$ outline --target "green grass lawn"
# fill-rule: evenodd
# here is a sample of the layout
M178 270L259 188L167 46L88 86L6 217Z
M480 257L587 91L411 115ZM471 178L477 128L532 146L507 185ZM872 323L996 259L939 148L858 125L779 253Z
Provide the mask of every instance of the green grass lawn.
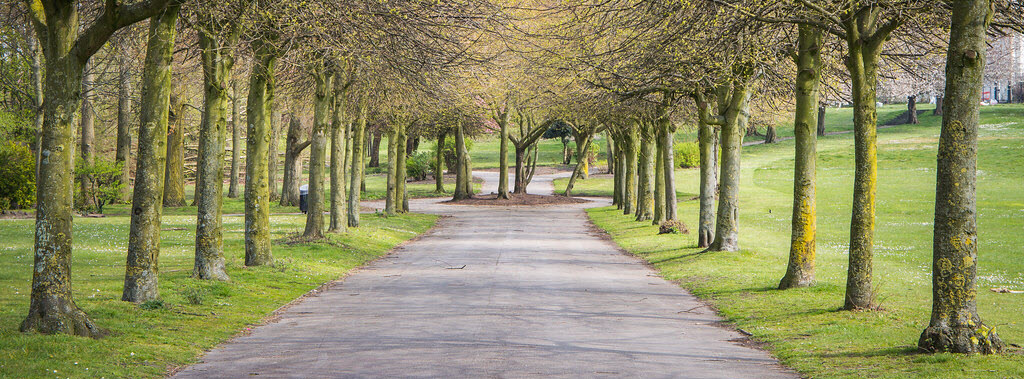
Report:
M622 247L654 264L667 279L676 281L717 308L728 321L767 343L767 348L788 365L813 378L896 378L919 377L966 378L1024 378L1024 356L1018 346L1001 356L928 355L916 353L917 339L929 321L931 298L931 247L937 138L941 119L926 112L919 125L879 129L879 177L874 268L877 301L885 310L870 312L837 311L844 299L853 173L852 134L828 136L819 141L818 180L818 233L817 284L811 288L780 291L775 289L784 272L788 255L792 193L793 141L744 148L740 209L740 253L697 253L695 236L656 235L657 229L647 223L638 223L611 207L590 210L594 223L606 230ZM978 190L979 228L978 311L1007 343L1024 344L1024 295L991 293L990 288L999 287L1024 290L1024 249L1021 240L1024 224L1024 105L984 106L980 133ZM678 170L681 220L693 227L697 220L698 202L682 195L698 192L697 170ZM611 179L595 179L579 182L576 193L610 194ZM841 111L831 110L834 117L843 118Z
M125 217L77 218L74 225L74 263L72 276L75 300L92 318L97 325L111 331L113 335L100 339L20 333L17 329L27 313L30 295L34 220L0 220L0 288L0 378L66 377L161 377L171 368L192 363L206 350L259 322L276 309L322 284L343 276L350 270L382 255L396 245L424 232L434 224L436 215L409 214L385 219L371 214L362 214L363 226L343 235L331 235L328 243L290 245L281 243L288 235L301 232L305 222L305 215L271 215L274 264L255 268L244 267L243 217L224 217L224 245L230 282L208 282L190 279L194 256L195 215L167 215L163 219L160 264L161 308L149 309L121 301L129 218Z

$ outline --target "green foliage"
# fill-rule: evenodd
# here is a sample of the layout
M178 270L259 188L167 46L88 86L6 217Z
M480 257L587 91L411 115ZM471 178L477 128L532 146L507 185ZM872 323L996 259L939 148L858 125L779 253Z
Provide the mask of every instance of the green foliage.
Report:
M560 120L555 122L546 130L542 136L542 138L547 139L560 138L565 140L573 136L571 128L566 122Z
M455 137L454 134L445 140L443 151L443 155L446 168L450 173L453 170L457 163L457 157ZM472 139L466 137L465 144L467 152L471 152L474 144Z
M700 155L699 146L697 142L674 143L674 160L678 168L692 168L699 167L700 163Z
M21 111L0 111L0 139L20 143L26 145L31 145L35 139L35 132L32 120L33 113L27 110Z
M428 175L433 175L434 169L434 154L427 152L417 152L407 158L406 163L407 173L407 177L417 181L427 180Z
M90 178L90 185L85 188L85 192L80 194L82 197L90 199L97 209L83 209L86 211L95 211L102 214L104 205L117 201L121 197L125 184L120 181L123 167L123 163L118 163L101 159L96 159L94 163L90 165L79 159L76 163L76 178L81 181L84 178Z
M29 148L9 140L0 144L0 210L25 208L33 204L35 200L35 159Z
M140 304L139 307L144 310L155 310L162 309L166 306L162 300L150 300Z

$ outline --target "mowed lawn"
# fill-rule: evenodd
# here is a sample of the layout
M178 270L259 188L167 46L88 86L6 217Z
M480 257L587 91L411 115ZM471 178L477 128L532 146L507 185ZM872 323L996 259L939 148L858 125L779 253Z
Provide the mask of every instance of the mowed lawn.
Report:
M752 334L786 364L813 378L1017 378L1024 377L1024 357L1019 346L1024 343L1024 294L993 293L990 288L1024 289L1024 105L1001 105L982 108L979 149L978 198L979 219L978 308L982 317L1009 345L1008 353L997 356L930 355L917 353L916 342L929 320L931 300L931 248L937 142L941 119L927 111L918 125L879 129L879 169L874 271L874 284L882 311L850 312L836 310L843 305L853 181L853 139L851 134L828 136L819 140L818 179L817 284L811 288L780 291L775 289L785 270L788 256L792 194L793 141L744 148L740 209L740 252L699 253L694 234L657 236L656 227L635 221L611 207L590 210L594 223L608 231L619 245L655 265L667 279L675 280L714 307L735 326ZM697 169L677 171L681 219L692 228L697 222L698 202L691 197L698 192ZM611 194L610 178L579 181L576 193ZM842 117L847 110L830 110L830 117Z
M111 335L100 340L62 335L23 334L18 329L28 310L33 258L32 252L34 220L0 219L0 322L0 378L102 378L160 377L175 367L193 363L202 352L260 322L275 310L322 284L344 276L348 271L382 255L398 244L422 233L434 224L437 216L413 214L384 218L369 214L362 214L362 226L343 235L331 235L327 243L305 244L286 244L287 237L303 231L305 215L271 215L274 264L251 268L244 267L243 216L224 217L224 245L230 282L213 282L190 279L194 256L195 215L175 211L163 218L159 284L162 302L137 305L121 301L129 217L75 218L72 283L75 299L97 325L110 331Z

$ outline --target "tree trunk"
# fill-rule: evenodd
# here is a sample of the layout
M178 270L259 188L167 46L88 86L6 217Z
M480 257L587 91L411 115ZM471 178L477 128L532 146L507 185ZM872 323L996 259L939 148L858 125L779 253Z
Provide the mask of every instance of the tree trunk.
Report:
M279 145L282 128L281 121L283 116L280 110L279 101L276 101L271 104L271 120L270 118L271 137L268 150L268 169L269 201L279 201L281 196L281 188L278 184L279 165L281 161L279 152L280 144Z
M250 76L249 91L246 107L247 133L246 150L245 209L245 266L257 266L269 264L273 261L269 228L269 171L268 167L271 124L275 85L274 76L276 68L277 56L258 40L254 47L254 62Z
M331 144L330 165L331 169L330 180L330 215L329 232L342 233L347 231L346 201L347 183L346 178L348 161L347 156L347 130L345 110L345 99L347 92L344 87L344 81L341 72L336 72L333 84L333 103L331 127Z
M444 193L443 174L444 176L443 153L444 145L447 133L442 130L437 139L437 143L435 151L435 168L434 172L435 186L435 193Z
M373 137L370 142L368 147L369 147L368 153L369 157L369 161L367 167L380 167L380 153L379 151L382 140L383 132L379 131L373 132Z
M939 141L933 244L933 302L930 324L921 335L918 345L922 350L930 352L979 353L989 354L1001 352L1005 345L992 328L984 324L977 312L976 298L977 250L976 198L977 136L981 96L986 58L986 31L991 18L992 6L989 0L960 0L953 2L951 32L947 57L945 95L948 99L944 105L942 128Z
M456 183L456 188L453 200L459 200L471 198L473 196L471 188L472 180L469 175L468 164L468 152L466 151L464 130L461 120L457 122L455 141L456 143L457 161L456 175L457 175Z
M184 121L183 114L186 104L176 95L171 95L166 153L166 163L164 184L163 207L179 207L185 205L184 181Z
M577 179L583 177L581 172L587 169L586 159L578 159L576 167L573 173L570 177L565 190L565 197L572 197L572 190ZM581 151L579 151L579 156L584 157L589 153L592 144L593 130L587 130L582 141L583 147Z
M363 148L365 144L364 139L368 106L366 98L364 94L360 100L359 109L356 122L352 125L352 139L350 143L351 149L351 169L350 186L348 202L348 227L358 227L360 221L359 216L361 193L361 181L363 177L364 168L363 163L364 155Z
M142 93L140 112L139 147L131 216L126 268L122 300L138 303L158 299L158 260L160 249L160 234L165 175L163 171L165 167L167 130L170 122L170 94L172 86L171 65L176 34L176 27L180 5L170 7L163 13L151 19L147 49L146 63L143 70Z
M82 100L80 125L81 129L81 141L79 151L83 166L91 166L94 162L95 128L95 113L92 102L95 75L92 71L91 65L87 64L86 72L82 84L82 90L81 92ZM96 205L95 199L90 196L85 196L91 185L92 178L88 176L84 176L80 178L82 201L83 208L92 211Z
M314 102L314 120L311 134L309 174L309 184L308 188L306 222L303 237L317 239L323 238L324 232L325 174L327 143L327 131L330 115L332 98L330 92L333 86L333 75L321 67L314 74L315 85Z
M385 214L388 216L395 216L398 208L396 204L397 196L397 159L396 155L397 145L396 131L392 130L388 132L387 155L387 178L386 183Z
M936 107L933 111L933 115L939 115L939 116L943 115L943 96L937 96L936 101Z
M607 169L606 174L614 174L615 159L616 157L614 153L614 145L613 140L610 132L606 131L605 136L606 145L607 163Z
M396 208L399 213L408 213L408 202L406 182L407 176L407 166L406 161L408 141L407 130L407 124L403 123L397 123L398 131L396 146L396 156L397 160L396 169Z
M499 117L498 121L500 128L499 169L499 178L497 195L497 199L509 199L508 172L509 167L508 162L508 144L509 140L508 127L510 110L506 109Z
M855 167L852 215L850 237L848 275L844 309L869 309L874 307L874 296L872 288L872 265L877 177L876 135L877 125L876 103L877 65L880 48L870 48L860 41L851 41L847 61L847 65L851 75L852 93L854 105L854 131Z
M795 152L794 187L790 254L786 273L780 282L779 289L811 286L815 280L814 276L816 245L816 132L813 128L818 125L814 107L818 104L821 73L821 60L820 49L823 39L822 32L814 27L802 25L799 27L798 54L795 60L798 72L795 85L796 107L794 115Z
M43 59L43 50L37 37L30 38L31 60L30 66L34 97L34 129L36 134L34 150L35 152L35 177L38 182L40 176L40 163L42 160L42 142L44 119L44 88L42 63Z
M623 147L626 156L624 161L626 166L624 180L624 193L623 215L631 215L636 207L637 201L637 172L638 160L637 125L633 125L634 126L624 134Z
M659 225L666 220L665 217L665 185L663 145L664 140L662 137L660 127L656 132L655 143L654 177L653 198L654 208L652 224Z
M130 92L131 85L130 80L129 62L124 52L119 53L118 92L117 115L117 137L115 159L115 163L122 164L122 169L120 177L120 182L124 185L122 191L119 202L127 202L130 197L130 161L131 139L131 118L132 108L131 104L132 98Z
M738 251L738 199L741 173L740 162L743 134L746 128L750 94L746 83L737 82L733 86L731 100L725 115L725 123L721 128L721 151L720 185L717 217L715 230L716 234L714 240L709 247L709 251Z
M299 185L302 166L301 155L304 149L309 146L310 140L300 142L302 131L302 126L300 121L296 114L292 113L290 119L286 142L284 166L284 173L282 193L280 205L285 206L299 206Z
M826 132L826 126L825 119L826 115L827 107L823 105L818 105L817 126L817 136L825 136Z
M700 178L698 236L698 247L705 248L710 246L714 239L716 216L716 200L718 189L718 179L717 175L718 165L718 134L714 126L699 120L698 125L698 141L700 153Z
M238 198L238 192L240 168L241 148L241 128L239 124L240 118L240 107L241 103L240 98L239 83L239 79L233 79L231 85L232 120L229 124L231 129L232 143L232 150L228 197L231 198Z
M637 206L635 212L635 217L636 221L647 221L653 219L654 204L655 168L655 133L653 125L645 123L641 135L638 170ZM582 160L578 160L579 167Z
M42 122L40 140L36 196L37 202L34 247L34 264L29 312L20 329L24 332L35 331L48 334L59 333L96 337L104 334L73 301L71 285L72 229L73 152L67 147L75 143L75 117L81 104L80 91L84 63L70 54L78 27L77 7L69 3L66 9L52 16L47 15L47 38L41 38L41 49L46 56L44 91L46 101L41 103Z
M196 187L197 201L197 214L195 256L192 277L200 279L225 281L230 279L225 270L225 261L223 251L222 218L222 207L224 147L228 107L228 82L234 62L231 50L225 48L223 41L219 36L198 32L204 76L204 95L203 122L200 129ZM237 168L233 166L232 173L237 175Z
M675 128L668 117L668 105L663 105L660 116L656 125L661 131L662 158L664 181L665 210L664 216L665 220L672 221L678 220L677 209L677 196L675 186L675 179L674 172L675 168L674 157L674 138Z
M908 108L907 112L908 112L907 124L919 124L919 121L917 113L916 95L912 96L908 96L908 102L907 104Z
M773 125L767 125L764 141L765 144L771 144L777 142L777 138L776 127Z
M587 179L589 176L589 156L584 154L588 152L585 145L592 142L594 136L589 132L581 132L573 134L576 144L576 151L575 153L578 165L582 164L580 170L576 170L576 175L578 175L580 179Z
M620 211L623 207L624 201L624 177L625 171L624 169L625 155L623 151L623 145L621 137L616 133L618 138L615 143L613 151L617 163L613 173L613 203Z

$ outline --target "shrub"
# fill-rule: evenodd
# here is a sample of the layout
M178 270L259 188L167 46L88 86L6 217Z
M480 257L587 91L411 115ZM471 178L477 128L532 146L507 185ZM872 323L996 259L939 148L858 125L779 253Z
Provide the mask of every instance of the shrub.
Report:
M407 177L417 181L426 180L427 176L433 174L434 166L433 155L428 152L418 152L406 158Z
M689 230L684 223L680 221L671 220L663 222L659 225L659 234L688 234Z
M121 197L125 184L120 181L123 165L124 164L98 159L92 164L87 164L79 159L76 164L76 177L80 180L86 177L90 178L90 184L80 196L91 199L91 203L95 205L96 209L84 209L87 211L95 211L98 213L102 213L104 205L117 201Z
M455 136L452 135L445 139L443 147L443 157L446 168L449 172L453 171L456 165L457 156L455 146L456 148ZM472 151L473 143L472 139L466 138L465 143L467 152Z
M700 152L697 142L684 142L674 144L674 159L677 166L681 168L692 168L699 167L700 163Z
M11 141L0 143L0 210L24 208L32 205L35 201L35 160L30 148Z

